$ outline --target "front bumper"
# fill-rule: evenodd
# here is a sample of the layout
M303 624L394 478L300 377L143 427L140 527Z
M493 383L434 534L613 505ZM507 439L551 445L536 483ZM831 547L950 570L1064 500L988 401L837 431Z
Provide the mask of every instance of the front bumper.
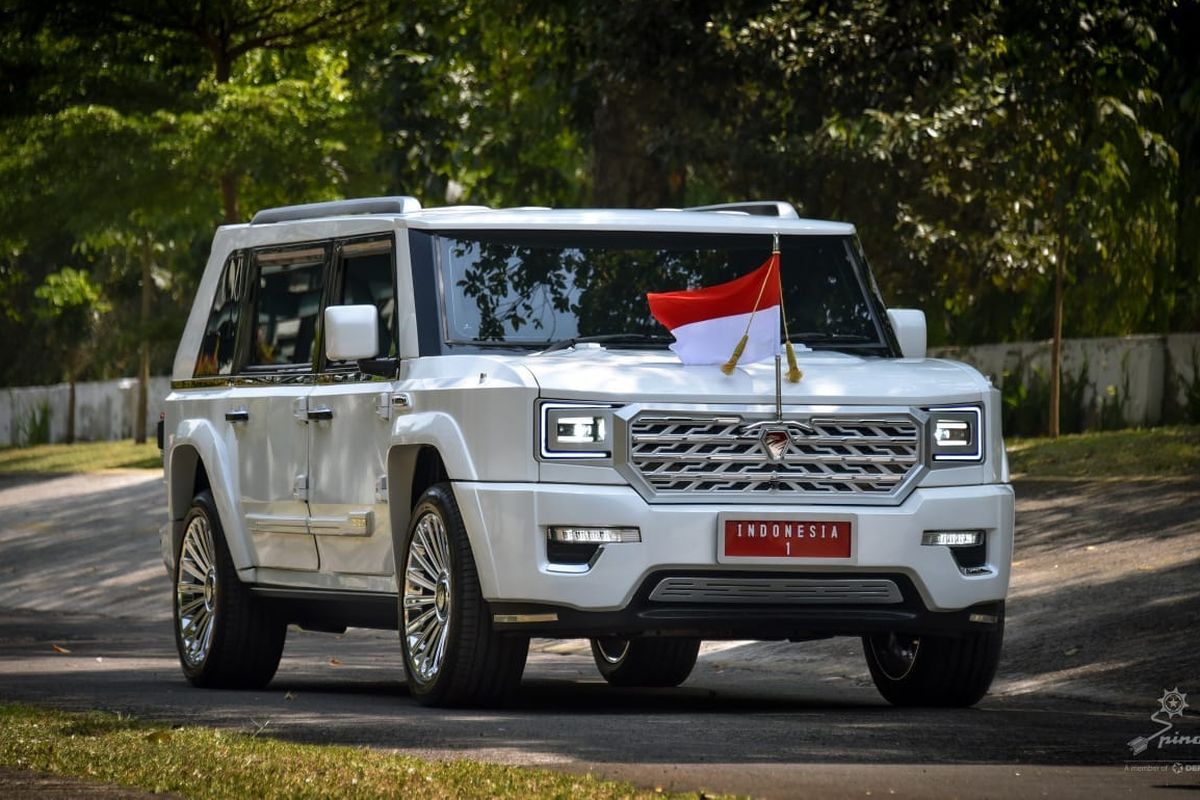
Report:
M788 576L825 577L869 576L893 578L902 591L903 601L877 606L857 604L849 611L863 618L878 610L880 620L892 619L894 614L940 614L993 605L1007 596L1013 542L1014 498L1010 485L998 484L915 489L901 505L884 507L780 505L650 505L630 487L570 484L490 483L458 482L453 487L472 544L484 596L494 605L512 609L553 607L560 621L574 616L569 612L615 613L614 620L640 613L658 575ZM850 558L793 558L784 563L766 558L734 564L718 564L718 515L722 513L748 519L852 520L854 533ZM546 528L554 525L638 527L642 542L608 545L587 571L565 572L547 558ZM986 531L986 572L964 575L947 547L921 545L924 530L973 529ZM655 603L651 610L694 618L708 617L749 618L771 610L766 606ZM838 606L791 603L775 610L815 625L822 619L836 616Z
M653 596L654 587L671 578L671 571L650 574L627 607L616 611L584 611L555 605L505 602L490 604L494 628L501 632L554 638L662 636L693 637L712 640L727 639L791 640L798 641L832 636L900 632L921 635L952 635L995 629L1003 618L1002 601L983 602L957 611L931 611L925 607L907 576L889 574L884 578L897 586L903 600L887 604L848 604L832 603L796 604L692 603L662 602ZM738 571L736 581L768 580L779 573L750 573ZM877 581L883 576L873 573L853 577ZM804 579L820 580L820 575L807 575Z

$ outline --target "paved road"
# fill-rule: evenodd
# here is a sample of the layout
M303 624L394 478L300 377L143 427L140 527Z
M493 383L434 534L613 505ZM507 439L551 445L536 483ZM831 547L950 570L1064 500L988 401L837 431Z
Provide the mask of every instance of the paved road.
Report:
M1200 616L1200 484L1030 486L1022 494L1023 542L1011 605L1012 634L995 692L974 710L917 711L888 708L870 686L856 641L840 640L806 644L722 643L707 645L694 675L680 690L618 690L602 684L581 642L538 643L515 707L501 711L446 711L421 708L407 696L395 634L354 630L343 636L292 632L278 676L264 692L195 691L180 677L173 650L164 577L156 547L161 484L140 474L113 474L39 482L0 481L0 697L76 709L100 707L173 722L207 724L301 740L394 748L438 758L460 757L591 772L667 789L740 792L762 797L841 796L1139 797L1165 786L1200 789L1200 772L1172 771L1200 764L1200 745L1172 745L1127 763L1126 741L1158 729L1149 719L1163 687L1200 690L1195 634ZM1188 710L1176 732L1200 737L1200 714ZM1114 637L1113 605L1138 623ZM1047 540L1050 523L1071 549Z

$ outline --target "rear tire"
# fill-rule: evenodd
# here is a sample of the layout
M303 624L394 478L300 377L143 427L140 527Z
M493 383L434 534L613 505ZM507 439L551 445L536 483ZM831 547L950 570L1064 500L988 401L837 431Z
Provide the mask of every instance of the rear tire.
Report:
M1001 603L996 627L991 630L955 637L933 636L914 636L893 633L863 637L864 652L871 675L880 694L893 705L909 707L969 707L978 702L987 692L996 672L1002 647L1004 627L1004 607Z
M430 706L496 706L506 704L519 686L528 651L529 637L499 635L492 630L490 609L484 600L463 520L449 485L444 483L429 488L418 502L397 559L397 580L400 591L400 636L410 691L419 704Z
M270 682L278 667L286 636L286 623L277 618L239 579L229 553L220 521L211 493L206 490L195 497L183 523L184 531L175 552L173 616L176 642L183 673L190 683L198 687L236 689L258 689Z
M673 637L625 639L613 637L591 639L593 657L601 674L610 685L628 687L672 687L680 685L688 678L696 662L701 641L697 638Z

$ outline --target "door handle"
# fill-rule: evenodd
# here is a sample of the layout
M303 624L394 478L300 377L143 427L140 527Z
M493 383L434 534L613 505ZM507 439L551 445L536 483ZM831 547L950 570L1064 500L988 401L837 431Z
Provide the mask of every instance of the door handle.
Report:
M232 423L247 422L250 417L249 411L243 408L241 409L236 409L225 412L224 416L227 421Z
M312 420L331 420L333 417L333 411L331 408L323 407L309 409L306 413L307 419Z

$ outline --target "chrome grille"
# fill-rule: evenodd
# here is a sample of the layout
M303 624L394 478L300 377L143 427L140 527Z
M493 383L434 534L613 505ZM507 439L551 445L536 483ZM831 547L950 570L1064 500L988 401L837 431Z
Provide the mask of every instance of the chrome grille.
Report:
M860 603L894 604L902 602L903 597L895 582L888 579L740 578L668 578L660 581L650 595L650 600L662 602L784 604Z
M871 416L816 416L775 421L735 415L658 413L642 411L628 425L628 464L653 498L703 499L700 495L719 496L722 501L760 502L769 499L803 502L852 503L895 500L921 465L920 426L914 418L903 414Z

